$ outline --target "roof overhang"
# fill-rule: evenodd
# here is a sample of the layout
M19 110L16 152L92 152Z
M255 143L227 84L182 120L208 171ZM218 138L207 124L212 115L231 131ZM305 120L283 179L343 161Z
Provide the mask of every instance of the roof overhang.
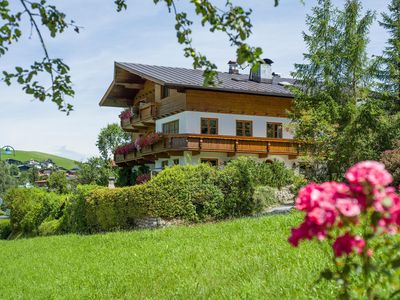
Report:
M143 89L146 78L143 77L137 74L135 74L119 63L115 63L114 68L114 77L112 82L108 88L106 92L102 98L99 104L100 106L111 107L128 107L133 104L133 101L139 90Z

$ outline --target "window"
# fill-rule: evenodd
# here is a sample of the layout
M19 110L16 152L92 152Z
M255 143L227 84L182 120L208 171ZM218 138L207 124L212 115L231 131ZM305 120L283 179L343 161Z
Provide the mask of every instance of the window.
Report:
M173 162L174 165L179 165L179 159L174 159Z
M175 121L168 122L163 124L162 127L162 132L165 134L178 134L179 132L179 120L175 120Z
M267 137L274 138L282 138L282 123L267 123Z
M239 136L252 136L252 121L243 121L237 120L236 123L236 135Z
M201 161L201 163L207 163L211 165L212 166L218 166L218 159L202 158Z
M161 165L162 169L163 169L169 165L169 164L168 160L165 160L161 162Z
M201 134L205 134L216 135L218 134L218 119L208 118L201 118Z
M162 98L165 98L170 96L170 89L168 87L164 86L162 86Z

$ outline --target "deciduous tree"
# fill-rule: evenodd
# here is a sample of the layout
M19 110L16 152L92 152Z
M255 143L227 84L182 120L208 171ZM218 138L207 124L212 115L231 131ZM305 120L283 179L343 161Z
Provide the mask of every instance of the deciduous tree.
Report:
M127 132L123 131L121 127L116 123L112 124L108 124L105 128L102 128L98 136L97 142L96 144L103 159L105 160L109 160L112 158L114 151L116 147L129 142L130 140L130 136Z

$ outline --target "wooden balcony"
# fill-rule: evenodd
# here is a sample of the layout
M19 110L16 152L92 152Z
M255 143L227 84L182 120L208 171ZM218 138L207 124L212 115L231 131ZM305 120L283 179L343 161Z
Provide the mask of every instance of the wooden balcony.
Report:
M116 155L115 160L117 164L131 164L150 163L160 158L167 158L171 156L178 156L183 155L183 151L192 151L193 155L199 154L201 152L220 152L227 153L228 156L232 156L245 153L250 154L258 154L260 158L264 158L270 155L288 155L290 159L296 158L299 154L300 148L299 143L294 140L288 139L275 139L267 138L245 137L210 135L184 134L168 135L162 137L157 143L126 155Z
M138 113L133 116L130 121L133 128L143 128L150 127L155 125L155 120L157 116L157 107L156 103L147 103L138 108Z
M135 130L132 126L131 119L121 119L121 122L120 123L123 130L129 132L135 132Z

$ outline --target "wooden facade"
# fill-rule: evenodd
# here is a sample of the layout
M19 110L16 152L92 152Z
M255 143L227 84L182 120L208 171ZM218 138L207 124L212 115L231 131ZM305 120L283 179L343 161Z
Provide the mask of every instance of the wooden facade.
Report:
M292 104L292 99L283 97L267 96L234 93L196 90L186 90L187 98L185 110L192 111L212 112L249 115L262 116L266 116L287 117L287 116Z

